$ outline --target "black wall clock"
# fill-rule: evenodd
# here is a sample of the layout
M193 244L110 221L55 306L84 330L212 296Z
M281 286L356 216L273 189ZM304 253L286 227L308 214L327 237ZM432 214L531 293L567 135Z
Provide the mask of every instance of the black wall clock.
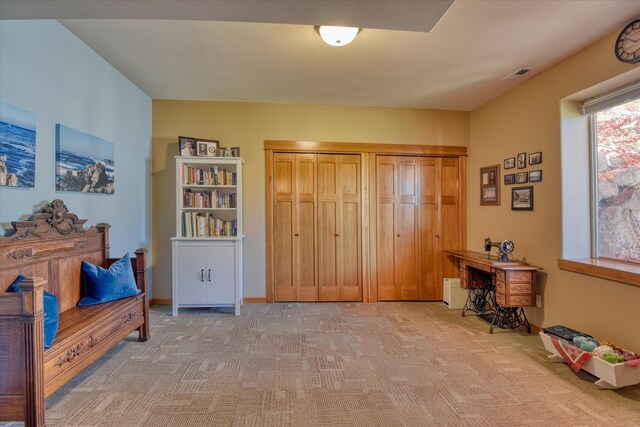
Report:
M615 52L616 56L620 61L628 63L635 63L640 61L640 19L637 19L628 24L621 32L616 41L615 46Z

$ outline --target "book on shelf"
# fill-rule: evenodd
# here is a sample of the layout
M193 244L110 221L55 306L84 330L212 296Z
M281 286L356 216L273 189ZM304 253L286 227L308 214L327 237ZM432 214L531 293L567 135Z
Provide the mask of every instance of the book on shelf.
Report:
M237 185L237 173L228 170L215 165L209 168L205 168L193 167L188 164L182 164L182 181L183 185Z
M182 212L182 223L183 237L230 237L237 236L237 220L225 220L214 217L212 213L194 212Z
M223 191L218 190L204 191L195 191L191 189L183 189L183 193L182 208L236 208L237 198L236 193L226 193Z

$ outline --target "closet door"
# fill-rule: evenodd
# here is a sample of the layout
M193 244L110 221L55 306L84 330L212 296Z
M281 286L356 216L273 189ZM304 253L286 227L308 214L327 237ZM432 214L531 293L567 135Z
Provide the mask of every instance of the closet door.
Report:
M437 294L436 299L442 299L442 278L447 277L457 277L457 266L444 255L443 251L461 249L460 244L461 237L460 224L460 160L457 158L442 158L440 161L440 214L439 218L440 224L440 247L439 254L442 265L442 273L437 288Z
M440 159L423 157L418 159L419 196L419 236L420 270L420 283L419 300L436 300L443 287L439 284L442 273L440 233L438 228L439 220L439 165Z
M356 155L331 155L319 154L318 159L318 279L320 301L362 301L360 229L360 157Z
M417 204L418 195L417 188L417 163L415 157L388 156L377 156L376 162L377 186L377 283L379 300L417 300L419 296L419 283L418 232L419 222Z
M316 215L317 160L315 154L298 154L276 153L274 157L274 267L275 295L277 301L318 301L316 250Z
M398 194L396 222L396 256L395 263L396 296L396 300L419 300L419 249L418 240L419 236L418 197L417 161L415 157L398 157Z

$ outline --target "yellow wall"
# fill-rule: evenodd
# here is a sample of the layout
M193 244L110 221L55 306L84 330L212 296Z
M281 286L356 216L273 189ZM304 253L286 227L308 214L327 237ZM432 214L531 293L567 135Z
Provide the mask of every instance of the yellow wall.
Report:
M175 235L175 156L178 152L176 139L180 135L220 140L222 147L240 146L244 161L244 231L247 237L244 246L244 297L265 297L265 165L263 145L265 140L311 140L318 141L469 146L469 113L435 110L378 108L194 101L153 100L152 182L153 299L171 299L171 257L170 238Z
M528 310L531 323L543 326L562 324L611 340L640 352L640 330L637 319L640 302L640 287L599 279L557 269L557 260L562 254L561 228L561 138L560 103L562 99L626 72L640 72L640 68L617 61L612 53L616 34L612 34L494 100L471 112L471 127L468 172L468 249L481 250L483 238L489 236L495 240L512 239L516 246L515 257L525 257L531 263L545 268L539 289L543 296L543 308ZM512 186L502 186L502 204L497 207L479 206L479 167L498 163L521 152L532 152L543 151L543 164L529 167L525 170L543 169L543 182L528 184L534 186L534 211L510 211ZM519 172L512 168L508 173Z

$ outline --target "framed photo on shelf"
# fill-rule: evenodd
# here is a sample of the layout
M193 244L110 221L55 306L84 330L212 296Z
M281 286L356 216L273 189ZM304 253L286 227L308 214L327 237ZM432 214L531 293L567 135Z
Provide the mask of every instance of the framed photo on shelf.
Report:
M507 174L505 175L504 176L504 184L507 185L511 185L515 183L515 174Z
M480 169L480 205L500 205L500 165L495 165L484 167Z
M197 139L198 156L213 157L217 157L217 152L219 141L215 140L211 140Z
M543 163L542 162L542 152L537 152L533 153L530 153L529 156L529 165L534 165Z
M240 157L240 147L231 147L231 151L232 157Z
M512 193L511 210L533 210L534 202L534 193L533 186L529 186L525 187L516 187L512 188Z
M518 169L522 169L526 167L526 152L522 152L524 153L519 153L517 156L517 167Z
M529 182L538 182L542 181L542 170L533 170L535 171L530 171L528 177Z
M512 157L504 160L504 169L511 169L515 167L515 157Z
M515 182L519 184L528 182L528 173L526 172L523 172L515 174Z
M195 138L179 136L179 152L180 156L196 156L196 152L197 146Z

